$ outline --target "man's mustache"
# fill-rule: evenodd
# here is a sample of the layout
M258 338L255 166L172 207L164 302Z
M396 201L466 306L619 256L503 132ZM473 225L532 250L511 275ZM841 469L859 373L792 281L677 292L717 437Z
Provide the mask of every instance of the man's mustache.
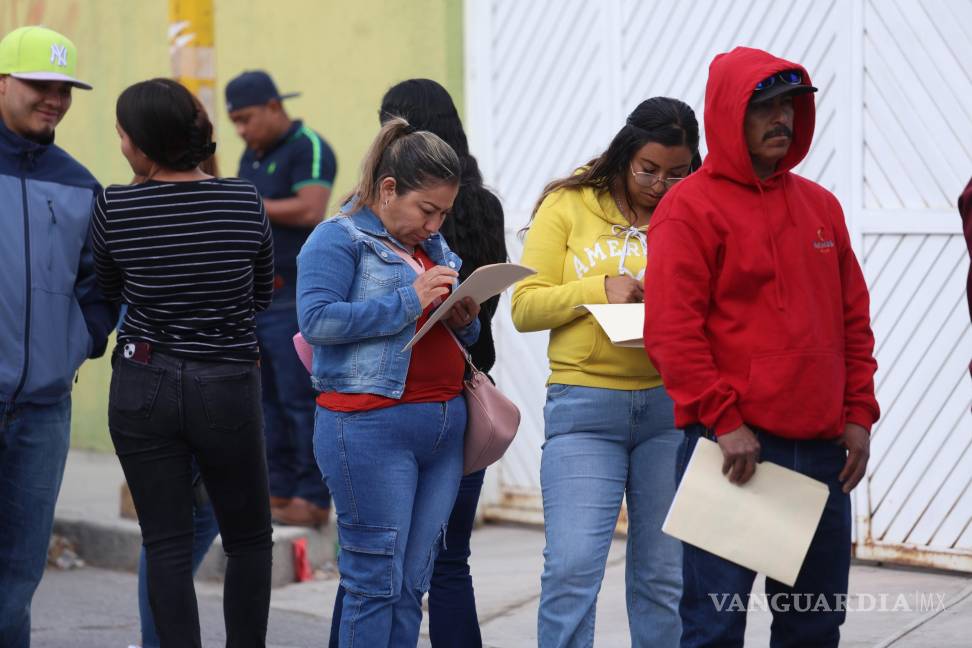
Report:
M763 139L766 140L776 137L784 136L790 139L792 139L793 134L791 129L783 125L781 125L773 129L765 134Z

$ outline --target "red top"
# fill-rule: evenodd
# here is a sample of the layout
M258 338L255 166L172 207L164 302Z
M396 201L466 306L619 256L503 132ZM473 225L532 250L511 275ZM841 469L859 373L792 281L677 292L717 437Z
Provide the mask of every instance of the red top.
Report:
M721 436L745 423L782 437L796 439L833 438L841 434L847 421L869 428L879 417L873 378L876 369L867 290L837 198L824 188L789 171L807 154L814 129L814 94L794 96L793 138L788 152L772 176L760 181L753 170L742 128L747 102L758 81L784 70L798 69L808 84L810 79L801 66L753 49L739 48L717 57L710 66L705 107L705 125L708 154L701 169L671 189L658 205L649 228L644 291L646 349L675 404L676 427L699 422Z
M369 393L356 393L322 392L316 399L317 404L330 410L341 412L354 412L374 410L404 403L444 402L457 396L462 392L465 360L450 332L446 328L446 324L440 321L413 346L403 394L399 400ZM433 267L434 263L421 247L416 247L413 258L427 270ZM427 307L416 323L416 331L424 324L439 302L435 302Z

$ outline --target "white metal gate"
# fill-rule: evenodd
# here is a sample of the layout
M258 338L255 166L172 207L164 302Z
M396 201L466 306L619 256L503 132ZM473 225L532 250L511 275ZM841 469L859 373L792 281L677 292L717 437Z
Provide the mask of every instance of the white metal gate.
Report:
M868 479L854 494L858 556L972 570L972 414L972 387L966 367L972 352L972 334L964 305L964 275L968 267L955 202L972 171L972 58L962 26L972 24L972 0L793 0L786 2L771 0L601 0L466 0L466 126L488 183L501 195L506 210L509 248L514 261L521 251L516 231L526 223L534 201L547 180L566 174L604 148L629 111L644 98L660 94L681 98L696 108L700 123L708 64L714 55L740 45L759 47L806 65L818 88L816 134L811 153L797 171L835 192L841 200L871 291L878 360L878 395L885 415L874 431ZM493 514L539 520L539 470L547 334L519 334L513 329L505 299L494 322L498 348L497 380L519 403L525 415L517 441L494 473Z

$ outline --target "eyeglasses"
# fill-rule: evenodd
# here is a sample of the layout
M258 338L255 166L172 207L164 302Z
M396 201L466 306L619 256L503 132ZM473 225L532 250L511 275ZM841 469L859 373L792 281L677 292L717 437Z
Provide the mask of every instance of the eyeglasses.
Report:
M781 82L787 85L800 85L803 79L799 71L792 70L787 70L766 78L756 84L755 90L758 91L764 90L775 85L777 81Z
M646 172L636 172L633 167L628 167L634 177L636 183L641 187L650 188L660 181L668 190L678 182L684 179L684 177L670 177L664 178L657 174Z

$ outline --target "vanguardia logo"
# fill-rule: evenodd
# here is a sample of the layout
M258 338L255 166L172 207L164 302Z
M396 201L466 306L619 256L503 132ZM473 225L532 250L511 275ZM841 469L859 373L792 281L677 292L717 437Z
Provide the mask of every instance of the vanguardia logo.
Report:
M915 592L894 594L884 593L877 594L863 593L855 594L837 593L832 595L804 593L748 594L708 594L716 611L748 612L752 611L791 612L939 612L945 610L945 593L935 592Z
M67 60L67 51L66 46L57 44L56 43L51 45L51 54L50 63L54 64L60 67L66 67L68 63Z

